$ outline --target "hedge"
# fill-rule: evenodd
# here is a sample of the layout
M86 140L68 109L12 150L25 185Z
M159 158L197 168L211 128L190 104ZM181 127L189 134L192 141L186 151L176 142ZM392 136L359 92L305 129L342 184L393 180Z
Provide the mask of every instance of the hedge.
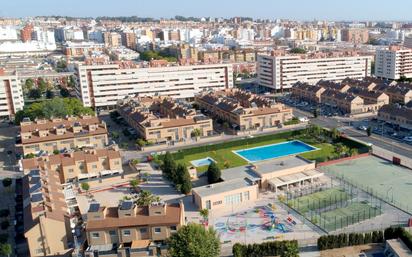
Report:
M284 241L276 241L266 242L259 244L250 244L246 245L238 243L233 245L232 252L234 257L251 257L270 256L293 257L298 257L299 249L297 240L292 240L290 241L286 240Z
M408 248L412 250L412 235L407 232L404 228L398 227L394 228L390 227L381 232L380 230L376 231L363 233L337 234L339 235L328 235L322 236L318 239L317 244L319 250L324 250L344 247L349 246L359 245L373 243L382 243L386 240L394 239L399 238L403 241Z

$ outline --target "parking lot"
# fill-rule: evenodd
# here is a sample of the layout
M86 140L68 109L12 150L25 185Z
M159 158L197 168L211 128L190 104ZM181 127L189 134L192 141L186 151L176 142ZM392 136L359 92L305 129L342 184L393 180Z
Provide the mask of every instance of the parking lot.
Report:
M315 109L316 111L317 109L318 116L330 117L337 116L343 116L347 117L350 115L345 114L343 111L336 107L330 106L323 104L314 104L309 102L297 100L290 97L290 95L288 95L278 98L279 99L277 100L285 104L307 112L313 113Z

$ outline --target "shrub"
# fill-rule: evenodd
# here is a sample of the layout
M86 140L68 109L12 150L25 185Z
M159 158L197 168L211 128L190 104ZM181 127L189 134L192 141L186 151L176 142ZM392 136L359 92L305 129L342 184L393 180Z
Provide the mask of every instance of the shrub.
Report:
M260 256L270 256L293 257L297 257L299 252L298 244L299 243L295 240L290 241L287 240L283 241L278 241L266 242L259 244L253 244L245 245L237 243L233 245L232 250L233 256L236 257Z
M3 187L10 187L12 183L12 179L10 178L4 178L2 181Z

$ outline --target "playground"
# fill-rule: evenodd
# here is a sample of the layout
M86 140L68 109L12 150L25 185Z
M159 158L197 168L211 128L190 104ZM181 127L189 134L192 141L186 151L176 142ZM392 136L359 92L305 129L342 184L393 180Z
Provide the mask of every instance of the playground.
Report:
M410 192L412 192L412 171L406 168L400 166L394 165L390 162L373 156L369 156L361 158L347 161L332 165L321 167L323 171L338 178L342 179L351 184L371 194L376 197L393 204L403 210L412 213L412 199L410 196Z
M223 244L229 243L233 244L237 242L244 243L248 243L261 242L267 240L277 240L300 239L311 237L317 234L310 228L302 223L284 210L276 208L273 204L268 206L261 206L245 211L223 216L215 219L213 226L218 233Z

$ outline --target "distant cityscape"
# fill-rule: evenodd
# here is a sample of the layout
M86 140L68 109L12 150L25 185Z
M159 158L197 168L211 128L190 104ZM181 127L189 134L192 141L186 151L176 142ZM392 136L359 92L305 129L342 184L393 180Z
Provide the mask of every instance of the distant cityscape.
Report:
M169 19L145 18L135 16L83 18L59 16L39 16L22 18L0 17L0 178L0 200L4 203L0 208L0 256L56 256L115 257L168 256L174 257L261 256L412 256L412 201L409 197L412 183L412 23L381 21L300 21L284 19L225 18L176 16Z

